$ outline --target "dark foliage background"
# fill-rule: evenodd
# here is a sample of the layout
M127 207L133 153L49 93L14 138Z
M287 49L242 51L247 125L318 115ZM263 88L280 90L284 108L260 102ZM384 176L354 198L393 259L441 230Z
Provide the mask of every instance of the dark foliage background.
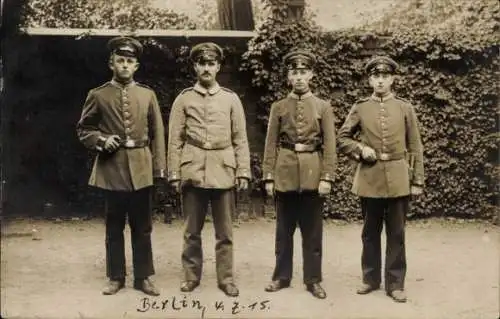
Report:
M270 0L275 15L259 30L259 35L250 41L248 50L243 56L242 71L249 73L255 93L261 95L258 107L263 128L265 127L271 102L284 96L287 89L281 66L281 58L288 49L298 46L311 49L319 57L314 86L317 94L332 101L339 128L353 103L370 92L363 74L363 65L372 53L386 54L396 59L401 65L401 74L394 88L398 95L412 102L416 107L421 127L425 151L426 187L425 195L414 202L413 212L415 216L493 217L498 208L498 88L497 84L499 60L498 55L499 8L497 1L429 1L437 6L428 7L414 6L424 1L415 1L396 18L382 21L378 25L365 26L364 30L352 30L324 33L309 18L294 24L286 24L286 0ZM346 157L340 156L336 187L325 208L325 214L351 219L359 217L356 199L349 193L353 165Z
M247 106L248 116L258 119L250 136L251 143L260 142L266 127L269 107L273 101L285 96L287 89L282 70L281 59L288 49L298 45L310 48L318 55L319 61L313 86L316 94L332 101L339 129L353 102L371 93L362 71L364 63L374 53L386 53L401 63L401 74L395 86L396 93L416 105L425 148L426 194L413 203L414 217L441 216L491 218L498 210L498 65L499 4L492 0L444 0L433 6L417 5L420 1L410 1L409 6L399 8L397 17L355 30L323 32L309 16L296 23L287 23L285 0L268 0L267 4L273 13L258 31L258 36L247 44L241 41L210 39L222 44L228 54L220 80L223 84L237 91ZM86 91L108 80L110 75L107 65L106 38L83 35L77 38L16 36L7 37L8 45L3 46L5 87L4 102L10 107L2 109L2 165L8 168L8 195L10 206L22 202L21 209L37 212L49 202L70 204L70 211L98 210L102 202L98 193L87 188L86 184L93 154L87 152L76 140L74 126L79 117ZM96 0L72 1L58 0L38 1L32 0L21 16L21 26L38 25L63 27L136 29L143 28L192 28L194 24L185 17L169 11L158 13L129 0L118 0L123 6L115 7ZM187 57L189 47L202 39L170 38L141 38L146 48L137 80L151 86L157 92L167 124L172 101L181 90L192 85L194 79ZM349 219L360 218L357 198L350 194L351 178L354 166L346 157L340 156L335 190L325 205L325 217ZM252 155L254 175L252 197L262 196L260 167L261 153L257 147ZM158 209L174 201L172 195L164 185L159 185L156 200ZM130 12L138 12L139 19L126 19ZM51 11L40 4L61 8ZM73 9L79 14L62 14ZM120 17L110 21L109 16Z

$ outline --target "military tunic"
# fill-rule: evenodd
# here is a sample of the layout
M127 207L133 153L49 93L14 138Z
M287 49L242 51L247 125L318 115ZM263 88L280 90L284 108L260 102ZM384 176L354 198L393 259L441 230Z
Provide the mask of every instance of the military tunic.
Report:
M157 99L153 90L141 84L133 82L125 86L113 80L97 88L90 90L84 104L82 114L77 126L77 131L80 141L89 149L98 151L89 181L89 185L109 190L132 191L153 185L153 177L163 177L166 166L165 142L163 121ZM102 151L107 138L114 134L119 135L122 141L122 146L115 152L110 154ZM136 144L132 149L125 146Z
M135 82L124 84L111 80L100 87L90 90L84 104L81 117L77 125L77 132L81 142L88 148L97 152L89 181L91 185L105 190L106 212L106 274L112 280L124 281L126 274L125 252L123 230L128 216L131 232L134 278L141 281L154 273L151 239L152 225L152 208L151 187L153 183L153 177L164 177L166 166L165 142L163 121L155 93L150 88ZM104 147L107 138L117 134L121 140L119 149L113 152L107 152Z
M276 191L286 192L291 191L317 190L320 180L334 182L336 163L336 154L334 118L333 111L330 103L319 98L309 92L301 96L291 93L284 99L274 103L271 107L268 125L263 164L263 175L265 181L274 181ZM282 143L291 144L319 145L318 151L310 152L298 152L281 146Z
M238 177L250 179L250 160L245 118L243 107L239 98L235 93L218 85L208 90L197 84L193 87L185 90L176 98L173 104L170 119L168 150L168 177L169 181L181 180L184 185L191 185L196 187L212 189L228 189L234 187L236 178Z
M369 98L360 101L353 106L338 134L338 145L340 150L359 162L353 179L352 192L360 197L379 198L392 198L410 195L410 185L424 186L423 149L417 119L413 106L404 100L390 94L382 99L373 95ZM363 144L373 148L377 155L377 160L374 164L361 161L361 152ZM360 141L355 140L354 135L360 131Z

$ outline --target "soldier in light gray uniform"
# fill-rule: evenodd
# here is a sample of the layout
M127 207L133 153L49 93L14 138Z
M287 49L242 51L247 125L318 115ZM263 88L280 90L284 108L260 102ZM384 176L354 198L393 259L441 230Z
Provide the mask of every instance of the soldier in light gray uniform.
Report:
M233 273L233 251L232 214L235 208L235 187L239 190L247 190L250 177L250 160L245 117L243 106L236 93L219 85L216 80L223 54L222 48L213 43L201 43L192 48L191 57L198 80L194 86L181 92L174 102L169 122L168 161L168 179L176 190L182 192L182 207L185 218L184 244L182 255L182 263L184 271L184 280L181 284L181 292L190 292L200 284L203 263L201 234L209 202L211 206L216 236L216 262L218 286L228 296L238 296L239 292L234 282Z

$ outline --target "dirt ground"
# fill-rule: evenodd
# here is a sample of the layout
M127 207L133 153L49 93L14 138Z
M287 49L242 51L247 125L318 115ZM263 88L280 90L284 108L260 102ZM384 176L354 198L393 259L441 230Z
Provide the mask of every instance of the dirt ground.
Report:
M360 281L361 225L336 222L325 223L323 271L324 286L329 296L324 300L314 299L304 288L302 282L300 234L296 233L296 252L292 287L276 293L266 293L263 289L270 277L274 262L274 221L263 219L235 223L235 275L241 292L238 298L227 298L216 288L213 227L210 223L205 226L204 237L205 268L201 286L190 295L179 292L182 227L179 220L170 225L157 221L154 226L153 243L156 274L152 279L161 290L161 296L148 298L130 287L131 277L127 280L128 287L114 296L103 296L100 291L105 281L104 227L102 219L54 222L50 221L24 220L3 221L1 247L1 313L3 318L341 318L398 318L435 318L490 319L499 317L499 272L498 227L482 222L450 221L439 219L409 223L407 234L408 269L406 287L409 300L406 304L396 304L380 290L364 297L356 295L355 290ZM129 238L126 240L129 265L131 259ZM32 235L33 227L38 230Z

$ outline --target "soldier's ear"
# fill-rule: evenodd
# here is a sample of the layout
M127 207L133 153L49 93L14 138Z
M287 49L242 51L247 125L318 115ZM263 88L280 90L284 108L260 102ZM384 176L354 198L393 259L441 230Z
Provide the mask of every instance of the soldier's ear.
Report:
M112 69L113 59L113 54L111 54L108 60L108 65L110 69Z
M400 76L396 74L393 74L392 77L392 84L397 84L395 83L399 82L400 78Z

